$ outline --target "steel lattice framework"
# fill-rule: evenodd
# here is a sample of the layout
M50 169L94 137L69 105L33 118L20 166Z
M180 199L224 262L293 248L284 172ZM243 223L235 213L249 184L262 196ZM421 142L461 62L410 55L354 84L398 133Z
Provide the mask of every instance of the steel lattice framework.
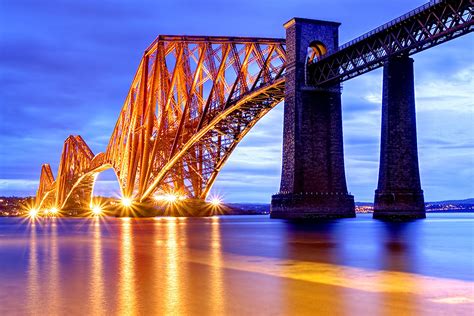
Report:
M337 81L344 81L360 75L382 66L389 56L404 54L411 55L466 34L473 31L472 15L473 11L473 0L437 0L426 4L359 37L341 46L337 52L327 56L309 67L309 82L315 86L327 85Z
M65 141L58 174L58 179L54 182L42 179L37 195L37 204L42 208L48 191L56 190L56 206L64 208L71 198L89 200L96 174L105 169L112 167L115 171L124 196L144 201L155 192L173 192L192 198L205 198L223 164L240 141L262 116L283 100L284 95L285 49L283 39L272 39L231 37L159 36L145 51L105 153L95 156L80 136L70 136Z
M41 168L41 172L40 176L39 187L37 191L36 198L36 203L37 205L41 205L43 198L55 189L55 183L53 173L51 168L49 164L43 164Z
M95 178L97 173L109 168L109 164L105 163L104 154L100 152L96 157L81 136L77 135L75 136L71 135L65 140L59 166L57 179L55 181L50 165L46 163L42 165L39 187L36 196L36 205L41 208L56 207L63 208L69 205L81 206L88 205L92 191Z
M81 136L69 136L65 141L60 161L58 173L57 186L56 205L62 205L68 195L71 191L77 179L77 177L89 171L90 164L94 156L92 152Z
M159 36L145 51L105 152L94 155L80 135L66 138L56 181L48 163L42 166L39 188L36 197L36 204L38 208L55 207L83 206L90 202L97 173L109 168L114 168L123 196L144 202L156 192L165 193L172 192L192 198L205 199L223 165L240 141L261 118L284 98L284 91L286 63L285 40L257 38L184 36ZM472 0L437 0L416 9L340 47L338 51L309 65L308 76L312 85L323 86L346 80L381 66L391 56L402 54L413 54L468 33L472 31Z
M178 192L189 197L201 198L205 197L222 165L240 140L259 119L284 98L284 82L285 58L284 41L280 39L178 36L160 36L145 52L106 151L106 158L116 171L125 196L147 199L155 190Z

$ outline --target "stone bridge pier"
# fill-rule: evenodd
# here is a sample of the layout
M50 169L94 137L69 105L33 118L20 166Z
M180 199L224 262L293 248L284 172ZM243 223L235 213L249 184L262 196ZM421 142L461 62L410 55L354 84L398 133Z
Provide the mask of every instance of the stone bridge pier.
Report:
M309 85L306 71L308 63L315 62L323 55L332 53L338 49L338 31L339 23L295 18L285 24L286 32L287 64L284 113L283 158L280 192L272 197L271 208L271 218L303 219L355 217L354 197L348 194L344 166L340 83L326 88L315 88Z
M355 217L354 199L347 191L344 164L340 83L322 88L316 88L308 81L307 66L325 55L338 51L338 31L339 23L295 18L285 24L286 31L287 63L284 116L283 159L280 192L272 197L271 210L271 218L304 219L318 218L322 219L350 217ZM374 218L393 220L421 218L425 217L424 197L421 188L418 162L414 89L413 60L407 56L401 55L389 58L384 65L381 144L378 186L374 200Z
M416 121L414 87L414 80L413 59L406 56L391 57L384 65L383 81L382 116L381 145L378 186L375 192L373 217L381 219L406 219L425 218L424 194L421 188L419 171L417 147Z

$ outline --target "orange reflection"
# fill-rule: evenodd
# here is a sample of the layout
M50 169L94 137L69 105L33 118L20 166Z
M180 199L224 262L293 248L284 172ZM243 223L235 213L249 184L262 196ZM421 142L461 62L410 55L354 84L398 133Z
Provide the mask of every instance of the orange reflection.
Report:
M49 277L47 293L49 293L48 304L48 315L58 315L60 312L58 308L58 304L60 291L59 288L60 284L59 275L59 262L58 245L57 218L50 218L48 223L51 229L49 242L50 259L48 268L49 270Z
M120 243L120 267L119 269L120 273L119 296L119 313L125 315L130 315L134 313L136 301L135 294L135 286L134 259L131 221L125 218L121 220L121 229L120 234L121 238Z
M404 289L404 292L397 295L382 290L377 293L379 297L380 313L386 315L400 315L417 309L418 301L418 297L417 293L422 293L427 291L419 289L422 284L422 280L415 274L405 274L404 277L399 277L400 273L387 273L379 273L375 281L381 287L386 284L395 284ZM385 269L389 271L410 271L414 259L411 256L410 242L406 242L403 238L402 230L407 228L406 226L390 225L387 229L388 238L381 250L381 260ZM397 304L401 297L403 297L403 305Z
M211 231L211 270L211 306L213 315L225 315L225 297L223 279L223 262L221 245L220 224L220 218L215 216L210 220L212 220Z
M37 239L36 224L33 222L30 227L29 247L28 268L27 298L28 310L37 310L36 304L38 304L40 296L39 272L38 257Z
M93 250L92 255L91 274L90 293L89 291L90 300L92 307L92 314L97 315L104 311L104 289L103 270L102 247L102 239L100 218L97 217L93 219L94 232L93 230Z
M165 280L166 284L165 289L165 295L166 299L165 306L165 314L170 315L179 313L180 309L181 296L180 279L181 276L179 272L179 252L177 230L177 218L173 217L166 218L165 228L166 232L166 266L165 270L166 276Z
M191 277L189 274L188 265L189 249L187 244L186 231L187 224L185 218L167 217L156 217L154 224L154 237L155 241L154 254L154 270L156 271L154 290L158 292L158 309L160 315L185 315L190 314L189 307L193 298L193 293L191 293L192 283Z

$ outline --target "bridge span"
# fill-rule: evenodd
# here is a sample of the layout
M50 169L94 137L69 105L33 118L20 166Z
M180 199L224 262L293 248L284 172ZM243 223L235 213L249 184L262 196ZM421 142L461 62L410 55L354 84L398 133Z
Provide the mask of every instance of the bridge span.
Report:
M424 203L418 168L413 70L413 60L408 56L471 32L473 4L470 0L437 0L428 3L340 47L338 41L339 23L295 18L286 23L286 39L203 36L160 36L145 50L105 152L94 155L81 136L70 136L65 141L56 180L48 163L42 166L39 186L36 197L36 209L50 209L89 208L92 200L93 187L98 173L110 168L114 170L120 186L122 198L133 203L150 204L158 196L174 194L189 200L205 201L220 170L240 141L261 118L280 102L285 100L282 175L280 192L272 197L271 217L292 219L354 217L354 197L348 194L344 168L341 102L341 82L383 66L382 140L378 188L375 193L375 218L421 218L425 216Z

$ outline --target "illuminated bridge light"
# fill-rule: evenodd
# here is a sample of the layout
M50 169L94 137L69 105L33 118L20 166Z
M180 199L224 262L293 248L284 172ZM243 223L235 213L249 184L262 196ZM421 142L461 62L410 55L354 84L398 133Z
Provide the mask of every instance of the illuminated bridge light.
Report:
M130 207L131 206L133 202L131 198L125 197L124 196L121 200L122 205L126 207Z
M222 204L222 200L218 197L213 197L210 202L212 206L218 207L219 206Z
M102 209L99 205L94 205L91 209L92 213L94 216L98 216L102 214L103 210Z
M157 201L162 201L170 203L173 203L179 200L183 200L187 197L184 196L172 193L167 193L169 194L160 194L155 196L154 199Z
M33 208L29 210L28 215L30 218L35 219L38 215L39 211L37 209Z
M52 216L53 214L53 216L58 214L59 210L55 207L54 207L50 209L49 212Z
M168 203L173 203L179 198L176 195L172 194L167 194L165 197L165 201L170 202Z
M165 195L161 194L157 195L155 195L154 198L156 201L164 201L165 199Z

